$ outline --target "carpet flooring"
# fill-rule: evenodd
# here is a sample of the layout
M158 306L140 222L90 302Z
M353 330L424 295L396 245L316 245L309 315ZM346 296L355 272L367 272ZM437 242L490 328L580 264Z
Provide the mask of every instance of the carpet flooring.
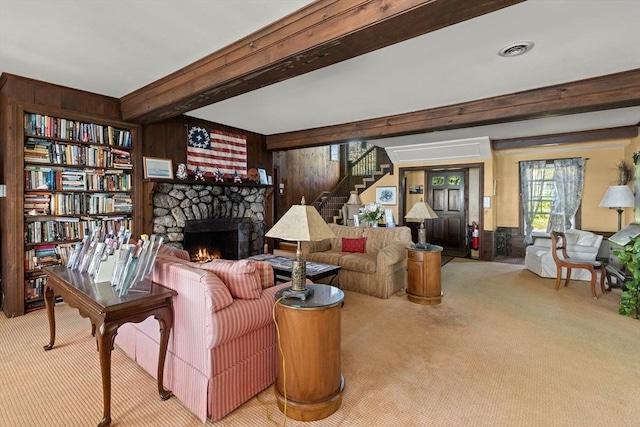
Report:
M619 289L593 300L586 282L571 282L569 287L554 291L554 279L542 279L520 266L455 258L442 267L443 302L437 306L423 306L409 302L405 296L394 296L385 300L347 291L342 312L341 367L346 383L342 404L336 413L320 421L306 422L283 419L271 386L221 420L206 422L206 426L379 427L394 426L555 427L640 426L640 321L618 315ZM47 353L41 347L49 340L45 310L10 319L0 315L0 426L95 426L102 416L102 397L98 357L89 322L63 303L56 307L58 329L56 347ZM113 352L112 426L202 426L201 422L175 399L159 400L154 380L117 348Z

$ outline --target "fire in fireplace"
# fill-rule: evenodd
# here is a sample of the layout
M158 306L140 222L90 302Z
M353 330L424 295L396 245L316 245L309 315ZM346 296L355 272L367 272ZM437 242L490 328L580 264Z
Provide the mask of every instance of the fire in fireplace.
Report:
M236 260L248 258L250 254L252 231L252 221L248 218L211 218L207 219L187 221L184 230L183 248L189 252L192 260L197 261L204 261L216 257L224 259Z

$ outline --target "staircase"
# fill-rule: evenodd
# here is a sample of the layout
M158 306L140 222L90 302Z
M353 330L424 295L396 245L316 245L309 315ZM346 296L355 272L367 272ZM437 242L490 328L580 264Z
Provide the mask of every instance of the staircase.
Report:
M319 212L326 222L341 222L342 218L342 207L349 198L351 191L356 191L359 195L363 191L371 186L387 173L393 173L393 166L384 148L374 146L367 151L354 161L350 163L347 173L333 190L323 192L312 204Z

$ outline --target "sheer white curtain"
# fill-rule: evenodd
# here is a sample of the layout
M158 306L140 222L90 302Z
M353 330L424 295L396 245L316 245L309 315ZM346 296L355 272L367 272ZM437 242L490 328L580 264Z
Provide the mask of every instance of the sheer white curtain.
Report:
M572 227L572 221L576 214L580 206L583 189L585 163L585 159L581 158L573 158L569 159L554 160L554 178L556 193L551 214L550 215L547 231L556 231L563 232Z
M533 227L532 226L536 212L539 211L541 197L543 189L542 180L543 180L546 166L546 161L526 161L520 162L520 176L522 188L522 202L524 210L524 235L525 233L524 243L529 244L533 243L532 234Z

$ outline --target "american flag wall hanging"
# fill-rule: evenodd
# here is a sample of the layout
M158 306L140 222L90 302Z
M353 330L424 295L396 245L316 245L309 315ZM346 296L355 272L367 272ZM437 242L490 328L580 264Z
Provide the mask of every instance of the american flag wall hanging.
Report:
M246 136L234 134L227 132L207 129L203 127L189 126L188 131L187 164L187 169L193 172L199 167L201 171L213 174L218 170L224 175L234 175L237 171L237 175L247 175L247 161Z

